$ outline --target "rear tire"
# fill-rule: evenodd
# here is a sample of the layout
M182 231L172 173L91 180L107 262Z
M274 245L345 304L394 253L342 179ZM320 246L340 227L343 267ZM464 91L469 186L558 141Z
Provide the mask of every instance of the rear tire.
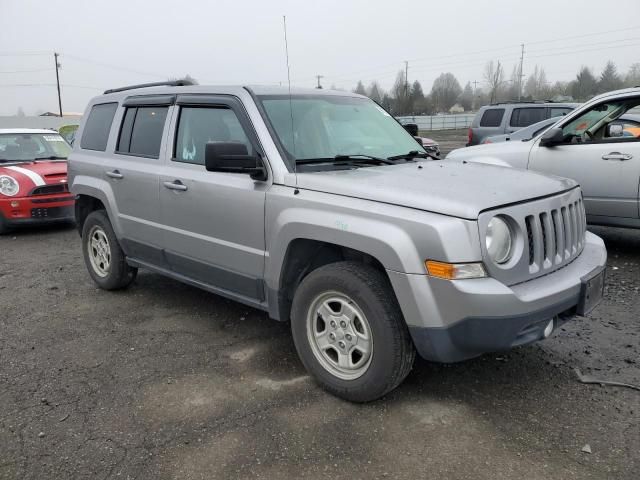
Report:
M105 210L98 210L89 214L84 223L82 231L82 246L85 263L91 277L100 288L107 290L114 290L126 288L133 282L137 274L137 269L128 265L124 253L119 244Z
M293 339L300 358L308 371L322 387L334 395L350 401L365 402L376 400L397 387L405 378L412 368L415 356L415 349L389 281L383 273L368 265L355 262L340 262L323 266L307 275L296 290L293 302L291 317Z

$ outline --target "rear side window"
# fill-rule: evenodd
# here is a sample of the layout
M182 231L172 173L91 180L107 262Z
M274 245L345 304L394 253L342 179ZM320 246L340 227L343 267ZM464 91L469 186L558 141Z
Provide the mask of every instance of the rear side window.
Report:
M510 125L514 127L526 127L533 124L546 119L545 112L545 108L515 108L512 113L510 121Z
M101 151L105 151L112 123L118 104L116 103L107 103L105 104L98 104L93 106L85 123L80 145L82 149Z
M168 106L150 106L148 107L132 107L126 109L120 132L117 149L117 153L122 153L153 158L158 158L159 154L163 130L168 109Z
M480 127L497 127L501 125L505 109L501 108L496 109L487 109L483 114L480 121Z

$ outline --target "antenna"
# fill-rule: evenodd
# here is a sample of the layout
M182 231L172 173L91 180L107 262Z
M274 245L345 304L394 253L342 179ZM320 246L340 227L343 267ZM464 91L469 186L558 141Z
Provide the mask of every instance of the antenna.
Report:
M295 187L294 195L299 193L297 186L298 185L297 178L297 173L296 150L295 145L294 124L291 91L290 70L287 35L286 16L287 15L283 15L283 24L284 34L285 48L287 71L288 88L289 102L290 111L291 127L291 136L293 152L293 161L296 189Z

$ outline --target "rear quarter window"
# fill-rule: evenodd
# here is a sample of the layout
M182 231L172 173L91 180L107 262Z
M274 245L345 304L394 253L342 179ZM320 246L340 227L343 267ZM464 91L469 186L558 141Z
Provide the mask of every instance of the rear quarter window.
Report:
M105 151L112 123L118 104L116 103L106 103L104 104L97 104L93 106L85 123L80 145L82 149L101 151Z
M493 109L487 109L483 114L480 121L480 127L498 127L501 125L503 117L505 110L502 108L497 108Z

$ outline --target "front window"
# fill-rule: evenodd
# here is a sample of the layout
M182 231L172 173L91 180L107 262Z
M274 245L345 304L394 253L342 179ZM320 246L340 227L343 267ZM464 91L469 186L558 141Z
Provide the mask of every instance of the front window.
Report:
M331 159L337 156L366 156L384 159L417 151L421 154L427 154L424 150L408 132L389 114L374 102L368 99L347 96L313 95L275 95L258 97L263 107L290 165L316 159Z
M562 127L564 137L567 142L578 143L585 143L597 141L606 141L610 139L607 127L611 124L620 123L620 117L632 109L640 105L640 99L634 98L603 103L596 105L584 113L575 118ZM621 137L624 131L620 131Z
M20 133L0 134L0 162L25 161L52 159L66 159L71 152L71 148L63 138L56 132L49 133Z

